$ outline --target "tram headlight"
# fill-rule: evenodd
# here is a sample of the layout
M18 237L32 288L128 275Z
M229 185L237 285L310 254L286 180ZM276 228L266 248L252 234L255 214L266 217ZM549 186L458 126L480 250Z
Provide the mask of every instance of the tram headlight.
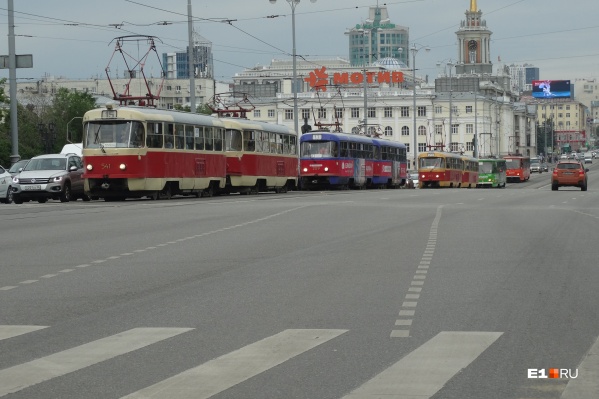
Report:
M308 168L306 166L304 169L303 167L303 172L308 172Z
M328 166L327 168L326 166L324 169L325 172L328 172L329 170Z
M126 170L126 165L124 164L120 164L119 169L123 171Z
M439 178L440 176L438 174L434 177Z
M91 164L87 164L86 167L87 170L89 171L93 170L93 166Z

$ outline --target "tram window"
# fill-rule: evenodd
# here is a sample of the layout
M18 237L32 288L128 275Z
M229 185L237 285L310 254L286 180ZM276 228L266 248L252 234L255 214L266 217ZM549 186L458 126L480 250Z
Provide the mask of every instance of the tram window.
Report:
M341 149L340 154L341 157L348 157L349 154L348 149L348 144L346 141L342 141L340 144Z
M331 149L331 156L333 157L337 157L339 156L338 147L338 143L334 141L332 141L331 143L330 141Z
M297 152L296 145L297 141L297 137L295 136L290 136L290 154L296 154Z
M165 133L164 146L166 148L173 148L174 138L174 125L172 124L167 124L167 129Z
M146 138L146 143L147 147L152 148L163 148L163 140L162 123L151 123L153 122L147 124L148 130Z
M276 138L276 134L271 132L267 134L269 135L269 136L270 152L271 153L277 153L277 147Z
M380 148L377 146L373 146L373 159L378 160L380 160L381 159Z
M223 129L217 128L216 127L213 131L214 139L214 150L217 151L222 151L223 149Z
M175 144L175 148L180 149L184 149L185 147L185 130L184 125L180 124L176 124L175 127L175 139L176 137Z
M275 134L276 148L276 152L279 154L283 154L283 135L281 134Z
M188 149L194 149L194 135L193 131L194 127L191 125L186 125L185 128L185 148Z
M286 154L291 154L289 144L290 135L283 135L283 153Z
M198 150L204 150L204 128L201 126L195 126L194 129L195 149Z
M206 127L208 128L205 128L205 150L210 151L214 150L213 149L213 141L214 143L213 132L214 128L210 127Z
M232 129L227 129L225 132L225 151L242 151L242 136L241 131Z
M243 133L244 151L252 152L256 150L255 132L251 131L244 131Z
M145 140L144 139L144 127L142 123L138 122L133 122L132 127L132 132L129 147L134 148L138 148L142 147Z
M270 147L269 136L268 132L258 132L257 135L258 133L257 147L259 152L268 153L270 152Z

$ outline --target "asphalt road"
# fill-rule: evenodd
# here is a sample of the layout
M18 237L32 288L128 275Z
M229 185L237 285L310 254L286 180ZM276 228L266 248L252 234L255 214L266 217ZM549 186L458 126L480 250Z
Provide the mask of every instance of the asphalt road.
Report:
M325 192L301 192L162 201L88 202L0 205L2 236L0 268L0 396L13 399L84 398L209 398L417 399L599 398L599 256L595 247L599 234L599 166L592 164L587 193L573 188L550 189L550 173L534 174L528 183L510 184L504 189L388 190ZM528 378L550 374L550 369L565 369L573 378Z

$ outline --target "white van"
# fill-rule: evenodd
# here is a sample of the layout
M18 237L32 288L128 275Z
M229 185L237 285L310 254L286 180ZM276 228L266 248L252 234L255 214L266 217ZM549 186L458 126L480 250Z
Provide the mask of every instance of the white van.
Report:
M63 154L73 153L79 156L80 158L82 155L82 143L68 143L66 144L65 144L60 153Z

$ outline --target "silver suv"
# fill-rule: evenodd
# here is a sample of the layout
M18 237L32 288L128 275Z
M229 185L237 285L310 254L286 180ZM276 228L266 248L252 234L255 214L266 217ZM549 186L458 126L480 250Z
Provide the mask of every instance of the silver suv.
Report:
M81 197L85 202L91 199L84 193L83 168L82 158L75 154L48 154L34 157L30 160L20 173L13 177L13 201L17 204L21 204L25 201L36 200L40 203L44 203L49 199L57 199L64 203Z

